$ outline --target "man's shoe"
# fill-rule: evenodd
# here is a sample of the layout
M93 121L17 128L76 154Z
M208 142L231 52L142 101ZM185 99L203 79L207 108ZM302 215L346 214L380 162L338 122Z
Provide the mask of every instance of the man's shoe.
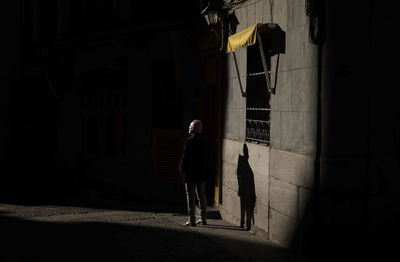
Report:
M192 221L188 220L184 225L185 226L196 226L196 223Z
M207 224L206 220L200 219L196 222L198 224L207 225Z

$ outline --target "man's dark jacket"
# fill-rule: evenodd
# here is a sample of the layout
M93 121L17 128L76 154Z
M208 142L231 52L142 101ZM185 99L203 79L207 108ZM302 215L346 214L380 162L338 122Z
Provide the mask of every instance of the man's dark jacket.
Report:
M206 151L206 143L204 137L200 134L196 133L192 133L186 140L180 165L180 170L183 175L184 183L198 183L205 182L206 177L205 173L206 173L207 160Z

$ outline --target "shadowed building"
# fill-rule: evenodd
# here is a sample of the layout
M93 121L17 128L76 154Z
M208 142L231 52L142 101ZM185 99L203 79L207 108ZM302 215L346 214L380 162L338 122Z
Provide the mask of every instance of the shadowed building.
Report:
M2 194L25 197L74 192L91 192L102 196L173 202L185 202L178 166L187 125L194 119L201 119L209 142L210 176L207 190L209 203L216 206L225 220L243 225L284 246L291 246L305 256L318 260L319 254L333 252L332 259L345 253L372 255L375 246L385 251L392 244L388 236L399 233L399 158L400 116L396 97L397 69L393 64L398 53L395 22L394 4L373 0L363 1L295 0L240 0L212 1L208 11L218 11L221 15L217 25L207 26L200 14L207 1L71 1L8 1L3 11L11 26L7 27L2 60L1 119L1 162L8 172L2 172ZM250 192L249 202L244 199L244 192Z
M217 98L216 87L219 75L215 69L220 57L215 55L217 42L212 38L208 41L210 34L200 14L201 3L187 3L183 1L130 1L124 0L46 1L16 1L7 9L13 16L6 41L10 48L2 49L9 55L4 64L10 71L5 73L10 79L8 93L2 96L7 103L3 103L12 114L4 118L4 143L9 143L9 147L3 147L2 160L14 167L13 173L8 175L12 195L44 198L48 195L82 192L110 197L115 196L152 200L179 201L183 189L178 167L187 124L195 117L207 120L205 131L212 141L216 139L215 127L220 123L214 110L206 104ZM185 4L185 13L179 10Z
M393 32L395 16L390 5L383 5L376 1L354 1L347 3L340 1L294 0L293 1L223 1L218 12L227 15L225 29L229 28L228 51L235 50L225 55L225 67L223 100L222 183L218 206L223 218L239 225L241 218L240 200L238 193L241 189L236 176L244 142L248 149L248 161L254 175L255 193L256 197L253 228L273 241L297 249L308 257L317 259L320 254L332 252L332 260L343 255L368 256L388 249L390 231L399 232L398 220L399 186L398 145L399 111L396 107L395 91L392 87L396 82L392 60L397 54ZM284 49L279 55L273 47L279 35L263 36L262 27L266 24L278 24L285 34ZM377 239L385 239L383 244L375 245ZM259 48L260 39L264 49L264 55ZM255 33L258 28L260 37Z

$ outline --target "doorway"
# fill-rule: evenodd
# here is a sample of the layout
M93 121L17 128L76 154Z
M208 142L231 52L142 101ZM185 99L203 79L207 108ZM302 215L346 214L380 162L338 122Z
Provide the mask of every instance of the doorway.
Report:
M207 139L208 143L209 175L206 188L208 205L217 205L222 202L221 191L221 131L222 127L221 118L221 109L222 83L221 79L222 69L222 54L217 51L212 52L203 53L201 57L200 78L200 101L199 106L200 118L204 124L203 132Z

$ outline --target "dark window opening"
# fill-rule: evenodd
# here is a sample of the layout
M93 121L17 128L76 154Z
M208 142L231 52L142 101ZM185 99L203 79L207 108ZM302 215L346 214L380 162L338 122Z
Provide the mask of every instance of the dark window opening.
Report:
M152 110L153 128L164 129L181 129L181 98L180 91L175 82L175 75L174 64L172 60L165 60L154 63L152 69Z
M251 46L247 47L247 65L246 94L247 92L246 101L246 140L269 145L270 139L270 94L268 91L261 57L258 45L256 44Z
M116 93L86 92L81 95L82 132L82 148L84 153L95 155L101 155L113 157L122 157L126 156L126 93Z

